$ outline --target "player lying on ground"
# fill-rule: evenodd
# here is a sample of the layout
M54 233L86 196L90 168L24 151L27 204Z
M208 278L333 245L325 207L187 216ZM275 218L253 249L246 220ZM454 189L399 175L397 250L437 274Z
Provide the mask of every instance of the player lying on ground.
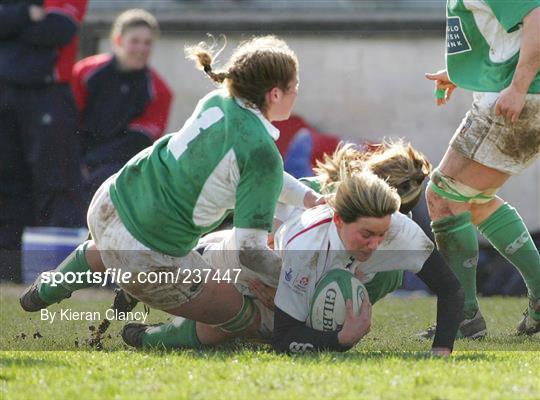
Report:
M522 219L516 209L495 194L512 175L519 174L537 158L540 151L540 4L539 0L518 2L502 1L486 1L478 2L449 0L447 4L448 28L446 60L447 70L425 75L436 83L438 105L445 104L457 86L474 91L472 107L458 127L443 159L431 178L426 194L433 230L438 248L461 282L465 293L464 320L460 329L463 335L472 339L486 336L486 323L480 312L476 291L476 270L479 252L476 229L510 262L521 272L528 290L529 306L517 329L518 334L533 334L540 331L540 255ZM428 330L424 336L429 337L434 330Z
M130 160L121 170L102 185L92 200L88 213L88 223L92 239L82 244L55 271L59 274L93 271L102 272L113 267L132 274L132 279L118 284L130 295L154 308L217 326L226 331L234 333L251 330L258 325L258 314L250 299L240 294L231 283L211 281L194 283L177 280L151 283L139 277L151 271L189 271L211 268L194 248L201 236L218 226L230 210L235 210L236 253L244 266L265 275L276 275L282 265L279 257L266 246L267 234L271 229L275 206L283 187L282 199L300 205L314 206L319 196L289 176L284 176L281 158L274 143L279 133L269 121L288 119L297 95L298 83L298 63L295 55L283 41L271 36L252 39L237 47L225 71L213 72L211 51L201 45L186 50L213 82L225 84L225 89L211 92L199 102L193 114L178 133L165 136ZM69 297L73 291L94 285L87 281L55 286L38 278L21 296L21 306L28 311L36 311ZM249 257L255 248L257 257Z
M401 285L404 268L415 271L439 297L438 318L441 327L432 347L437 351L449 352L452 346L462 306L462 294L459 284L451 272L444 265L434 271L425 268L418 272L434 246L417 225L401 213L392 214L399 205L399 198L398 205L380 218L383 223L390 222L389 232L386 237L360 238L354 231L359 222L343 222L331 206L321 206L312 210L296 212L277 232L276 250L284 257L283 281L294 290L300 291L306 303L310 302L308 290L312 290L323 274L334 268L344 268L356 270L357 275L364 280L370 299L374 303ZM318 179L311 182L324 190L335 190L340 181L339 169L349 176L353 171L355 176L364 168L371 168L386 176L389 181L401 186L402 197L412 202L402 204L407 208L412 208L418 199L422 182L429 172L430 166L426 159L409 145L398 142L386 147L385 151L378 152L366 157L351 145L343 146L331 157L319 164ZM136 347L196 347L221 343L231 338L227 333L208 325L178 318L171 322L152 327L136 323L127 324L122 332L125 342ZM247 295L257 294L259 299L254 302L260 308L262 319L256 338L269 341L274 327L274 299L275 289L259 282L250 282L255 276L244 270L237 288ZM289 333L297 340L296 333L318 336L321 332L313 331L304 325L305 318L292 311L293 316L287 316L288 309L287 300L279 299L279 291L276 304L284 308L276 312L276 333L274 344L281 351L288 351L293 340L287 343ZM209 263L226 267L229 253L227 245L235 235L230 231L222 231L207 236L201 242L206 248L203 256L212 259ZM370 198L372 203L379 203L381 198L375 188L383 184L368 174L367 182L352 180L366 191L357 191L343 202L356 204ZM314 349L324 348L342 350L349 346L337 346L335 336L332 342L315 343ZM396 194L383 185L383 192L396 201ZM358 262L372 253L382 243L381 247L368 262ZM308 265L315 260L327 260L323 265ZM312 225L309 234L305 236L297 235ZM357 251L361 252L356 262L352 262L351 257ZM367 315L350 317L357 323ZM291 244L282 238L298 236ZM331 230L333 237L330 249L327 242ZM286 287L281 289L286 299L290 297ZM301 275L306 271L312 271L315 276ZM356 330L358 340L361 336L362 330ZM298 283L307 280L305 287ZM367 184L374 181L373 188ZM296 340L297 344L307 341ZM317 226L321 220L326 222ZM307 313L307 309L299 312Z

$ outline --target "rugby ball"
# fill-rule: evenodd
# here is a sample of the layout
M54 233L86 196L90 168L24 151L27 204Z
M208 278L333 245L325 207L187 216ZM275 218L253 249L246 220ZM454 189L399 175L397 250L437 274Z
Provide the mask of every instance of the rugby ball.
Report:
M353 304L353 311L358 314L363 301L368 298L367 290L364 286L350 271L343 269L334 269L326 273L317 284L310 305L310 311L307 322L307 325L319 331L336 331L341 330L345 320L346 314L346 300L351 299Z

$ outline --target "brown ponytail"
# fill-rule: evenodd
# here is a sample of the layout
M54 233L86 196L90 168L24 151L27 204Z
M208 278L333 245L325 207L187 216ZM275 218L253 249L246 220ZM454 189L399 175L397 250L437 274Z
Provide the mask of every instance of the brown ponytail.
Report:
M186 47L185 52L187 57L195 61L198 68L204 72L215 84L224 84L232 96L242 99L249 105L255 106L264 113L266 107L265 100L265 94L275 86L285 91L298 74L298 62L295 54L284 41L272 36L264 36L254 38L242 43L237 47L228 63L226 68L215 72L212 66L213 62L224 48L225 44L215 53L216 45L215 39L212 45L202 42L195 46Z

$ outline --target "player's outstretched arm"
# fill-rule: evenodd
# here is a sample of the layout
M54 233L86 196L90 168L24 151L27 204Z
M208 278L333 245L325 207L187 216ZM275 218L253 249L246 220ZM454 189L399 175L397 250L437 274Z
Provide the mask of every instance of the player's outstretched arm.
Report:
M459 326L463 318L464 294L462 287L452 271L446 264L438 265L432 264L425 264L421 271L416 274L429 288L437 297L437 328L432 347L433 354L447 354L451 353Z
M324 197L286 172L284 172L283 179L283 187L279 197L279 201L281 203L298 207L310 208L325 203Z

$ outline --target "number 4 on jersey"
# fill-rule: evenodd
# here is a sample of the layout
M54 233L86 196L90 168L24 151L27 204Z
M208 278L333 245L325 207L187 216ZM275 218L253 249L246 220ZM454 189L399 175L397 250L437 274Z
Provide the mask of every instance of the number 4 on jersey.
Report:
M224 116L223 111L218 107L211 107L201 113L198 118L192 118L188 119L180 131L174 135L174 137L169 141L168 148L177 161L187 148L190 142L194 139L204 130L221 120Z

